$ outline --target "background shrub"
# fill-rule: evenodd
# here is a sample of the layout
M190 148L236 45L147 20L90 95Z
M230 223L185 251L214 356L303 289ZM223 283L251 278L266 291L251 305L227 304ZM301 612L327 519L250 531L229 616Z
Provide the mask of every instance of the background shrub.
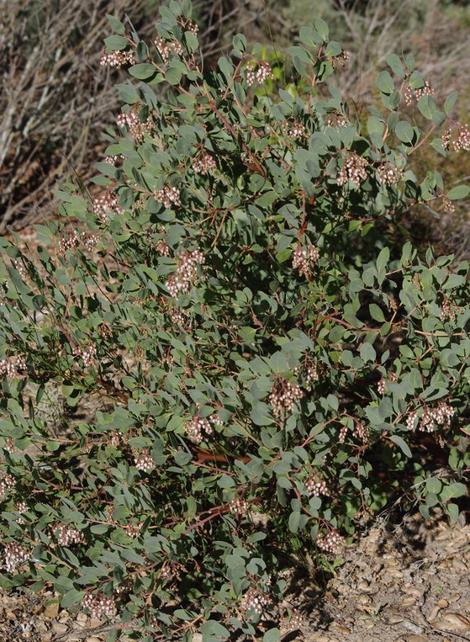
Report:
M205 640L227 639L233 629L274 641L290 611L279 604L289 585L285 572L308 564L329 570L340 562L341 548L385 506L418 503L425 518L440 505L454 522L466 491L464 473L468 467L469 315L468 265L448 256L420 255L409 242L399 247L401 217L417 202L432 208L467 196L467 186L446 188L440 174L429 166L418 176L409 167L415 151L428 144L443 156L469 150L467 126L447 119L456 97L434 98L410 57L391 56L376 80L382 106L358 120L330 82L336 68L349 62L321 19L301 29L298 41L270 65L259 48L249 54L244 36L235 36L231 56L219 58L217 69L204 73L200 65L197 30L188 2L163 7L155 32L147 42L113 17L114 35L107 39L107 62L128 66L129 80L116 86L122 106L97 176L80 192L72 184L62 190L60 219L37 228L38 245L21 252L15 243L2 239L0 330L1 417L0 424L3 563L2 586L53 587L65 608L82 608L133 627L136 639L188 639L199 628ZM406 102L427 122L425 131L401 111Z

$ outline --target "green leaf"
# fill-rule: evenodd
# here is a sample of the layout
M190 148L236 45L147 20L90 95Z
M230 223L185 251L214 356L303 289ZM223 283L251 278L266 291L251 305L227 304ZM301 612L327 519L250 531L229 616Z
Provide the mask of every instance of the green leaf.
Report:
M113 35L105 38L105 43L107 51L119 51L125 49L129 44L128 40L124 37L119 35Z
M222 642L227 641L230 637L230 633L223 625L218 622L214 620L210 620L202 625L201 630L203 642Z
M392 77L388 71L382 71L379 75L377 81L377 86L381 92L388 95L392 94L395 88L395 85Z
M414 131L412 126L406 121L399 121L395 128L395 132L400 141L407 143L411 143L414 138Z
M439 494L442 488L442 483L438 478L434 477L426 480L426 490L430 493L437 495Z
M280 631L278 628L274 628L269 630L264 634L263 638L263 642L279 642L280 638Z
M443 501L460 497L467 496L467 489L466 485L460 482L454 482L444 487L441 493L441 497Z
M390 439L393 442L397 445L408 458L412 458L412 453L408 445L403 439L403 438L398 435L391 435Z
M396 54L393 53L387 56L386 61L389 66L392 70L399 78L403 78L405 75L405 70L402 63L400 59Z
M129 71L130 75L140 80L145 80L149 79L155 75L157 71L154 65L149 63L140 63L130 67L128 71Z
M385 318L382 309L376 304L370 304L369 307L369 312L371 316L375 321L380 322L380 323L385 322Z
M466 198L470 192L470 187L466 185L460 185L453 188L447 193L447 197L451 200L458 200Z
M119 19L114 16L108 14L106 17L111 28L114 32L121 35L125 33L125 27L124 25Z
M289 517L288 524L289 530L293 533L297 533L299 529L301 515L300 511L292 511Z

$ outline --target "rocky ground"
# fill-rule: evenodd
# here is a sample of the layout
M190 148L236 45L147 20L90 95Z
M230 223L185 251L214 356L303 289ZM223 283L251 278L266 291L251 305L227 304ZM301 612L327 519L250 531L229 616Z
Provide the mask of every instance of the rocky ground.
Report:
M299 610L306 614L303 629L284 632L283 642L341 642L345 640L352 642L457 642L470 639L470 527L460 524L450 527L443 520L426 527L419 516L403 519L398 527L385 521L376 525L360 542L347 550L344 564L339 568L322 593L307 585L302 587L296 600ZM83 613L74 616L60 610L56 601L50 601L53 596L11 595L0 593L0 642L68 642L74 640L97 642L104 640L103 623L92 621ZM121 634L120 641L125 642L126 637Z

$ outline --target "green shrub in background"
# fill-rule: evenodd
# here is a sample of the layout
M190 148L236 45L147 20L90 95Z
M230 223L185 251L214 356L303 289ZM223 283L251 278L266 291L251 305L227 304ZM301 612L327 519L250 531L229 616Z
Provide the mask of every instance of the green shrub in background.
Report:
M234 37L232 58L220 58L217 70L203 76L199 66L197 29L188 3L172 2L161 14L154 41L145 43L113 17L107 46L111 64L129 64L130 81L117 87L123 105L105 159L87 193L65 188L60 222L38 227L38 247L29 253L2 239L0 326L1 419L0 423L3 568L0 585L52 589L60 593L62 606L118 620L108 639L117 639L120 622L140 640L190 639L200 629L205 641L227 639L233 630L273 642L292 615L282 598L289 591L288 570L308 563L331 570L340 561L341 549L377 512L399 500L406 507L417 501L425 518L439 505L456 521L465 487L470 351L468 265L392 243L403 212L413 203L451 202L469 193L463 185L447 191L437 171L418 178L408 167L408 158L424 143L444 154L468 148L468 130L460 123L444 123L455 96L439 104L410 60L391 56L377 83L384 109L371 111L365 132L351 120L339 94L327 92L327 79L348 60L339 43L329 41L327 24L320 20L301 30L298 44L289 48L291 75L270 81L271 65L248 53L244 36ZM399 113L406 98L430 121L425 133ZM49 411L62 398L65 411Z

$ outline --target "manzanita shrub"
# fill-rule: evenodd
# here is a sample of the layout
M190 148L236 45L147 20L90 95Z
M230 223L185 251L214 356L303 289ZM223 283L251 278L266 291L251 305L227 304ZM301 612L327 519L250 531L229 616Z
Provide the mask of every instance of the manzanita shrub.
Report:
M59 220L37 228L37 246L20 251L18 243L2 240L0 327L1 420L2 586L57 591L64 608L87 610L114 623L108 639L116 639L121 625L138 640L190 639L198 630L206 641L227 639L232 632L273 642L292 615L286 598L292 569L316 566L331 570L340 562L342 547L381 510L394 504L417 505L427 519L438 506L456 521L468 471L469 315L468 264L456 264L451 256L419 255L399 230L402 215L420 204L431 209L467 195L467 187L446 188L435 170L418 178L410 168L410 155L427 142L443 155L469 149L468 128L446 119L456 99L451 95L442 106L409 58L390 57L376 84L383 104L366 118L353 118L330 82L336 67L348 59L321 19L301 30L299 41L270 66L237 35L231 52L210 73L201 70L196 27L187 4L172 3L162 11L153 43L146 43L114 17L103 63L127 67L131 80L117 86L123 105L97 177L87 188L64 188Z

